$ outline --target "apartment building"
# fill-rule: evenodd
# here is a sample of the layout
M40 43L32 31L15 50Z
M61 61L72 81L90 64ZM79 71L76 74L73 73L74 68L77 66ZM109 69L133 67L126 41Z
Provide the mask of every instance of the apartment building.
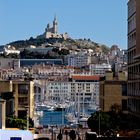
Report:
M27 108L29 112L28 113L30 114L28 114L30 118L33 118L34 114L34 83L35 82L26 80L22 81L18 80L17 81L13 81L13 86L14 102L14 115L18 117L22 117L27 115Z
M106 63L101 63L103 64L91 64L89 65L89 69L92 75L97 75L101 77L105 76L106 71L110 71L111 69L111 65Z
M91 100L97 105L99 105L99 76L83 75L82 76L78 75L72 75L70 79L69 80L49 81L46 82L46 97L44 97L48 100L64 101L65 100L78 101L79 99L79 103L89 104Z
M129 113L136 116L140 117L140 46L139 48L140 44L140 1L138 0L129 0L128 3L128 105Z
M122 110L123 111L127 111L127 83L125 73L123 72L118 73L118 76L117 77L113 77L113 73L111 72L107 72L105 78L105 80L101 81L100 84L100 106L102 111L110 111L112 105L116 104L120 106Z
M0 128L3 128L4 130L5 126L5 118L8 116L13 115L14 109L13 103L14 104L12 89L12 81L3 80L5 81L0 80Z
M3 58L0 58L0 69L16 69L20 67L20 63L19 59Z
M48 81L47 84L47 88L46 92L47 90L46 97L49 101L50 100L63 101L67 99L70 99L69 84L69 82L67 81Z
M92 100L95 105L99 105L99 82L100 78L99 76L85 75L73 75L72 77L71 75L70 90L71 98L72 100L76 100L82 103L83 101L84 103L85 104L89 104L91 101Z
M4 115L9 116L13 115L20 118L22 117L26 117L28 112L28 115L32 120L34 116L34 82L32 81L26 81L18 80L14 81L10 80L1 80L0 83L0 109L1 111L3 107L4 108L5 108L5 112L4 110L2 111L6 113L4 114L0 111L0 118L5 118ZM0 129L2 124L1 119L0 120ZM5 103L5 107L2 106L4 106L4 101ZM3 122L5 121L3 120L2 120Z
M12 81L6 80L1 80L0 83L0 98L4 99L6 102L6 115L9 116L7 115L12 115L13 113L13 94Z
M65 63L69 66L78 67L82 67L87 65L91 63L91 58L89 54L88 53L80 52L76 54L72 54L68 55L65 57L65 61L68 61Z

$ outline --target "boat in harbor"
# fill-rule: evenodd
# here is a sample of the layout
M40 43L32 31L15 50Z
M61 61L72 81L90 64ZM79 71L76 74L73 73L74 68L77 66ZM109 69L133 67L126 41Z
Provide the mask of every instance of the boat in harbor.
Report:
M53 107L48 108L47 111L56 111L56 108L52 106Z
M44 103L38 103L36 106L36 110L38 110L41 111L39 110L43 111L48 109L47 105Z
M64 111L70 106L66 103L58 103L56 106L56 111Z
M93 112L97 111L97 110L99 106L95 105L93 105L89 107L88 110L88 111Z
M78 122L78 117L72 113L69 113L65 115L65 119L67 120L68 124L77 124Z
M92 97L94 96L92 96L90 101L89 102L88 111L93 112L97 111L99 107L99 105L97 105L96 101L97 100Z

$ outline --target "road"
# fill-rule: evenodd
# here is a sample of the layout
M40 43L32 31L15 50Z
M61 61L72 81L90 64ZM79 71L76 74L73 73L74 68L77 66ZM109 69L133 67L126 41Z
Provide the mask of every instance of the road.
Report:
M36 138L43 138L47 137L51 139L52 140L57 140L57 135L58 135L60 131L61 129L61 131L63 135L63 140L70 140L69 133L72 129L69 128L63 128L65 129L57 128L54 127L52 130L52 128L50 129L47 128L41 129L37 132L40 134L36 134L35 133L34 138L38 139ZM78 133L79 135L81 139L81 140L85 140L85 133L90 130L86 129L79 129L77 132L77 129L73 129L75 131L76 135L76 140L78 140ZM67 129L68 134L66 135L65 133Z

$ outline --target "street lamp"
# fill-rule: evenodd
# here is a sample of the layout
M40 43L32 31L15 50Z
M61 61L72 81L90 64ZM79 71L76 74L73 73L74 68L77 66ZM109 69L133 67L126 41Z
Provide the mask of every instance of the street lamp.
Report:
M26 129L29 130L29 106L25 106L26 112L26 117L27 123L26 126L27 124Z
M98 131L99 135L100 137L100 129L101 123L100 116L100 112L101 108L98 108L99 114L99 131L98 129L99 133Z

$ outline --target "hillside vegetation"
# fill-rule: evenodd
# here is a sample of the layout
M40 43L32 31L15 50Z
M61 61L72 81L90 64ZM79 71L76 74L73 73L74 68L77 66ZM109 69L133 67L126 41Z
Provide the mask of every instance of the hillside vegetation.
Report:
M63 38L51 38L47 39L43 38L38 39L34 38L31 37L29 40L21 40L9 43L8 45L12 45L13 46L17 49L29 47L31 45L38 46L36 47L43 45L41 44L45 44L46 47L54 46L55 48L54 44L57 43L61 44L61 46L65 47L65 48L70 50L85 49L90 49L94 50L94 51L98 49L105 53L107 53L109 51L109 47L105 46L107 45L97 43L92 41L89 39L68 39L64 40Z

